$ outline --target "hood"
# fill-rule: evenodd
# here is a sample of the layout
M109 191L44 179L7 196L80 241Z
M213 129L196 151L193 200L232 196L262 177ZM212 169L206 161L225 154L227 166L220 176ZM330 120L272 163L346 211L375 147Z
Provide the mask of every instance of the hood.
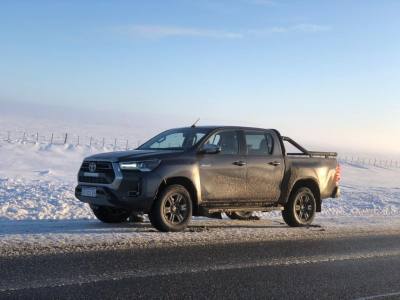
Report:
M175 151L155 150L131 150L129 151L120 151L104 153L93 155L89 157L85 158L85 160L103 160L116 162L125 161L143 160L144 159L160 158L173 155L174 154L182 153L182 151L178 151L174 150Z

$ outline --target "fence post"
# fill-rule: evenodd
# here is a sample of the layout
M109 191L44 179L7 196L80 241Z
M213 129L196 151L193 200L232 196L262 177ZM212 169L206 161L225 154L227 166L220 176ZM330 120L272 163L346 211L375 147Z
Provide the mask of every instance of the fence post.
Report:
M102 143L102 148L106 147L105 146L105 139L103 136Z
M22 142L25 142L26 136L26 132L24 132L23 135Z
M52 132L51 137L50 145L54 144L53 143L54 134Z
M11 141L10 136L11 138L11 134L10 131L7 132L8 136L7 140L10 144Z
M89 147L92 147L92 137L90 137L90 140Z
M126 150L128 150L128 148L129 140L127 138L126 143Z
M36 136L36 143L40 142L39 141L39 134L37 131Z
M67 133L65 134L64 145L67 143L68 134Z
M114 146L114 152L116 149L117 139L115 137Z

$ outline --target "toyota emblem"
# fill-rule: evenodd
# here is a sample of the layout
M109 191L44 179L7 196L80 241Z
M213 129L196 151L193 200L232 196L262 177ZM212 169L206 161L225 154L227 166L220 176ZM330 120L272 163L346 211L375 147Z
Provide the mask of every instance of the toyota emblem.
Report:
M89 171L93 173L94 172L96 171L96 163L92 162L90 162L88 167Z

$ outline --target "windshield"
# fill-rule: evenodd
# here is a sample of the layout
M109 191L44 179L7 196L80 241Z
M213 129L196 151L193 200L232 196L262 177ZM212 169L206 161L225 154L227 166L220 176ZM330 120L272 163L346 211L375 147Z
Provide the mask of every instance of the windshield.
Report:
M194 146L199 143L202 138L209 132L209 129L201 128L181 128L179 129L171 129L159 134L142 145L137 149L142 150L186 150Z

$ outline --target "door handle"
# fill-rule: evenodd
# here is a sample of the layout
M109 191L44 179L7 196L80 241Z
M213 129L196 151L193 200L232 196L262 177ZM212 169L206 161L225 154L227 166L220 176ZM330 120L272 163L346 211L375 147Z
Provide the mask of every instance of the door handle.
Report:
M237 161L233 162L234 165L241 166L245 166L246 164L246 162L242 161Z
M273 166L277 166L281 165L281 162L277 161L272 161L274 162L269 162L268 164Z

